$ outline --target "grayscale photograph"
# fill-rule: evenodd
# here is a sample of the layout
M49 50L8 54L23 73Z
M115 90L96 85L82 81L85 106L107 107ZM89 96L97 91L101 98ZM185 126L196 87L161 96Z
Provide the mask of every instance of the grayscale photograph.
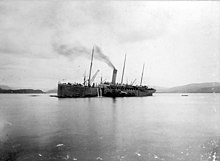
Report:
M60 0L16 0L0 0L0 161L220 161L220 2L216 1L109 1L94 0L90 1Z

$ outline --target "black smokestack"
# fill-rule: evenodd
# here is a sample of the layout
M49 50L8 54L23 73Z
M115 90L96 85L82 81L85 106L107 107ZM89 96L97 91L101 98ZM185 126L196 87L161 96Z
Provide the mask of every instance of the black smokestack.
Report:
M112 84L115 84L116 82L117 71L114 67L113 71L112 80Z
M53 48L57 53L61 55L70 57L83 56L89 58L90 58L91 54L91 49L85 47L81 45L75 45L63 44L53 43ZM95 50L94 54L94 58L104 62L112 68L115 69L114 65L112 63L108 57L103 53L100 47L96 46L94 46L94 50Z

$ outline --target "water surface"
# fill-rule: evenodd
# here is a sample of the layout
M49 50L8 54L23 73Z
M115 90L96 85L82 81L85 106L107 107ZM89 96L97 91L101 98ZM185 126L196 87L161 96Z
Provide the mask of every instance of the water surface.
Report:
M60 99L47 95L9 94L0 94L0 160L14 160L19 161L42 160L47 161L70 160L95 161L95 160L118 161L122 160L127 161L143 160L150 161L158 160L165 161L215 161L220 160L220 94L190 94L184 97L179 94L156 94L152 97L108 98L92 98Z

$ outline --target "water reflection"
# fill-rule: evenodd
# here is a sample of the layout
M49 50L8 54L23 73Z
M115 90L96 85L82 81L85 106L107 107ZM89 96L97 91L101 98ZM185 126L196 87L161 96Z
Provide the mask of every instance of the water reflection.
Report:
M113 97L112 99L113 103L116 103L117 99L116 101L117 98Z

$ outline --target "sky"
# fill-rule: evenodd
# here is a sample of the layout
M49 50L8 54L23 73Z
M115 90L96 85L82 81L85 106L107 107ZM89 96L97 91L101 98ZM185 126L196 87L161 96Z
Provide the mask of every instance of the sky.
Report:
M6 85L17 88L32 88L45 90L56 88L58 81L65 81L82 83L85 74L88 78L92 50L94 47L94 58L92 71L92 75L98 70L100 70L94 82L100 82L101 76L103 80L111 81L113 66L118 70L117 81L120 82L122 73L124 57L127 56L124 79L124 83L128 83L133 82L136 78L135 85L140 83L142 69L143 63L145 66L143 84L170 87L192 83L211 82L220 82L220 2L214 1L100 1L66 1L57 0L53 1L0 1L0 85Z

